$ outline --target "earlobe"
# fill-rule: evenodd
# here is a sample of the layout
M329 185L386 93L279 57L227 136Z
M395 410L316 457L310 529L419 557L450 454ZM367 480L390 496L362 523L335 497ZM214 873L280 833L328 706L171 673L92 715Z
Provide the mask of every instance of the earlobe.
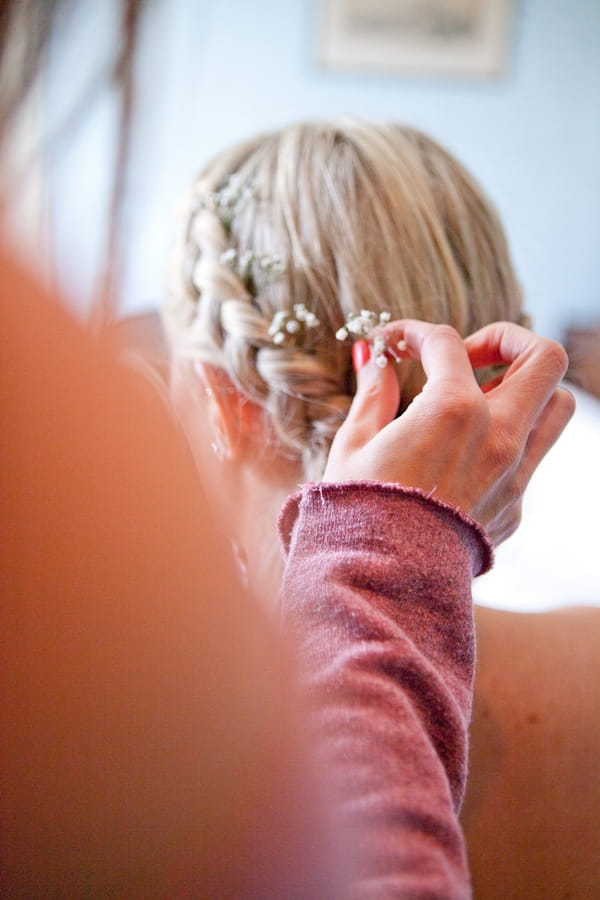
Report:
M245 444L252 426L251 419L254 406L234 385L224 370L206 363L196 362L194 367L200 383L199 388L205 392L210 426L213 434L215 451L221 460L237 461Z

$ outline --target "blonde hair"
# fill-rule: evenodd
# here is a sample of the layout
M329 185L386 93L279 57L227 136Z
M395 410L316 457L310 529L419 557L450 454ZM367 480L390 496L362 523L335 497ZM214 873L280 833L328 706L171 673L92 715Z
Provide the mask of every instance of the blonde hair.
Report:
M335 335L349 313L365 309L391 312L392 318L411 317L453 325L463 336L494 320L522 320L520 291L510 260L506 239L497 215L475 181L452 156L424 134L407 127L354 120L289 125L279 132L258 136L220 155L202 171L193 188L163 315L174 358L199 359L224 369L240 391L269 412L283 452L302 460L305 478L320 475L332 439L349 408L355 387L349 347L336 341ZM315 339L300 347L276 345L269 333L269 325L278 310L289 310L300 302L320 320ZM271 278L255 262L242 278L221 257L230 248L259 257L274 255L282 259L285 271ZM214 206L215 192L225 191L233 174L239 187L226 213Z

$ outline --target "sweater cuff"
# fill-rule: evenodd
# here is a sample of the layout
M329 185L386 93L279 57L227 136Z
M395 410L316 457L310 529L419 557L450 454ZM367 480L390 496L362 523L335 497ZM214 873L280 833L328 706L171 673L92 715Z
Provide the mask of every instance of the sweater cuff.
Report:
M489 571L493 564L493 546L484 529L480 524L456 507L417 488L371 481L348 481L339 483L329 482L307 483L296 493L287 498L279 515L278 524L280 538L286 557L289 552L296 523L301 514L317 514L326 506L330 508L332 504L337 504L340 515L359 516L360 504L373 506L382 501L388 504L411 505L415 506L415 515L419 515L419 510L434 513L441 527L451 529L466 546L470 554L473 577Z

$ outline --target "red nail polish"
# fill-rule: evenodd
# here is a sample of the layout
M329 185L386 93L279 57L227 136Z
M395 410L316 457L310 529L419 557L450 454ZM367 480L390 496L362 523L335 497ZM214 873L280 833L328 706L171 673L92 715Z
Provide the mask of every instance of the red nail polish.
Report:
M352 351L352 359L355 372L357 374L369 360L370 356L369 344L364 340L358 340L353 344Z

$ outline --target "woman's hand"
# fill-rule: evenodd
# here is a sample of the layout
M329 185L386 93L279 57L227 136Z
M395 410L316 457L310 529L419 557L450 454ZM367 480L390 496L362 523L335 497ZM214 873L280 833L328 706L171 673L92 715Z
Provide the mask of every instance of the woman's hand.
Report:
M499 544L515 531L520 521L520 502L533 471L564 429L575 408L573 396L559 385L569 361L561 345L508 322L489 325L464 340L449 326L404 319L385 327L386 342L398 356L419 359L426 375L425 387L399 418L395 418L401 396L393 365L380 369L371 358L357 371L357 392L348 415L334 440L323 480L374 480L416 487L458 507L483 525L494 543ZM483 388L478 385L472 369L492 365L508 366L502 376ZM366 345L355 345L354 359L366 358Z

